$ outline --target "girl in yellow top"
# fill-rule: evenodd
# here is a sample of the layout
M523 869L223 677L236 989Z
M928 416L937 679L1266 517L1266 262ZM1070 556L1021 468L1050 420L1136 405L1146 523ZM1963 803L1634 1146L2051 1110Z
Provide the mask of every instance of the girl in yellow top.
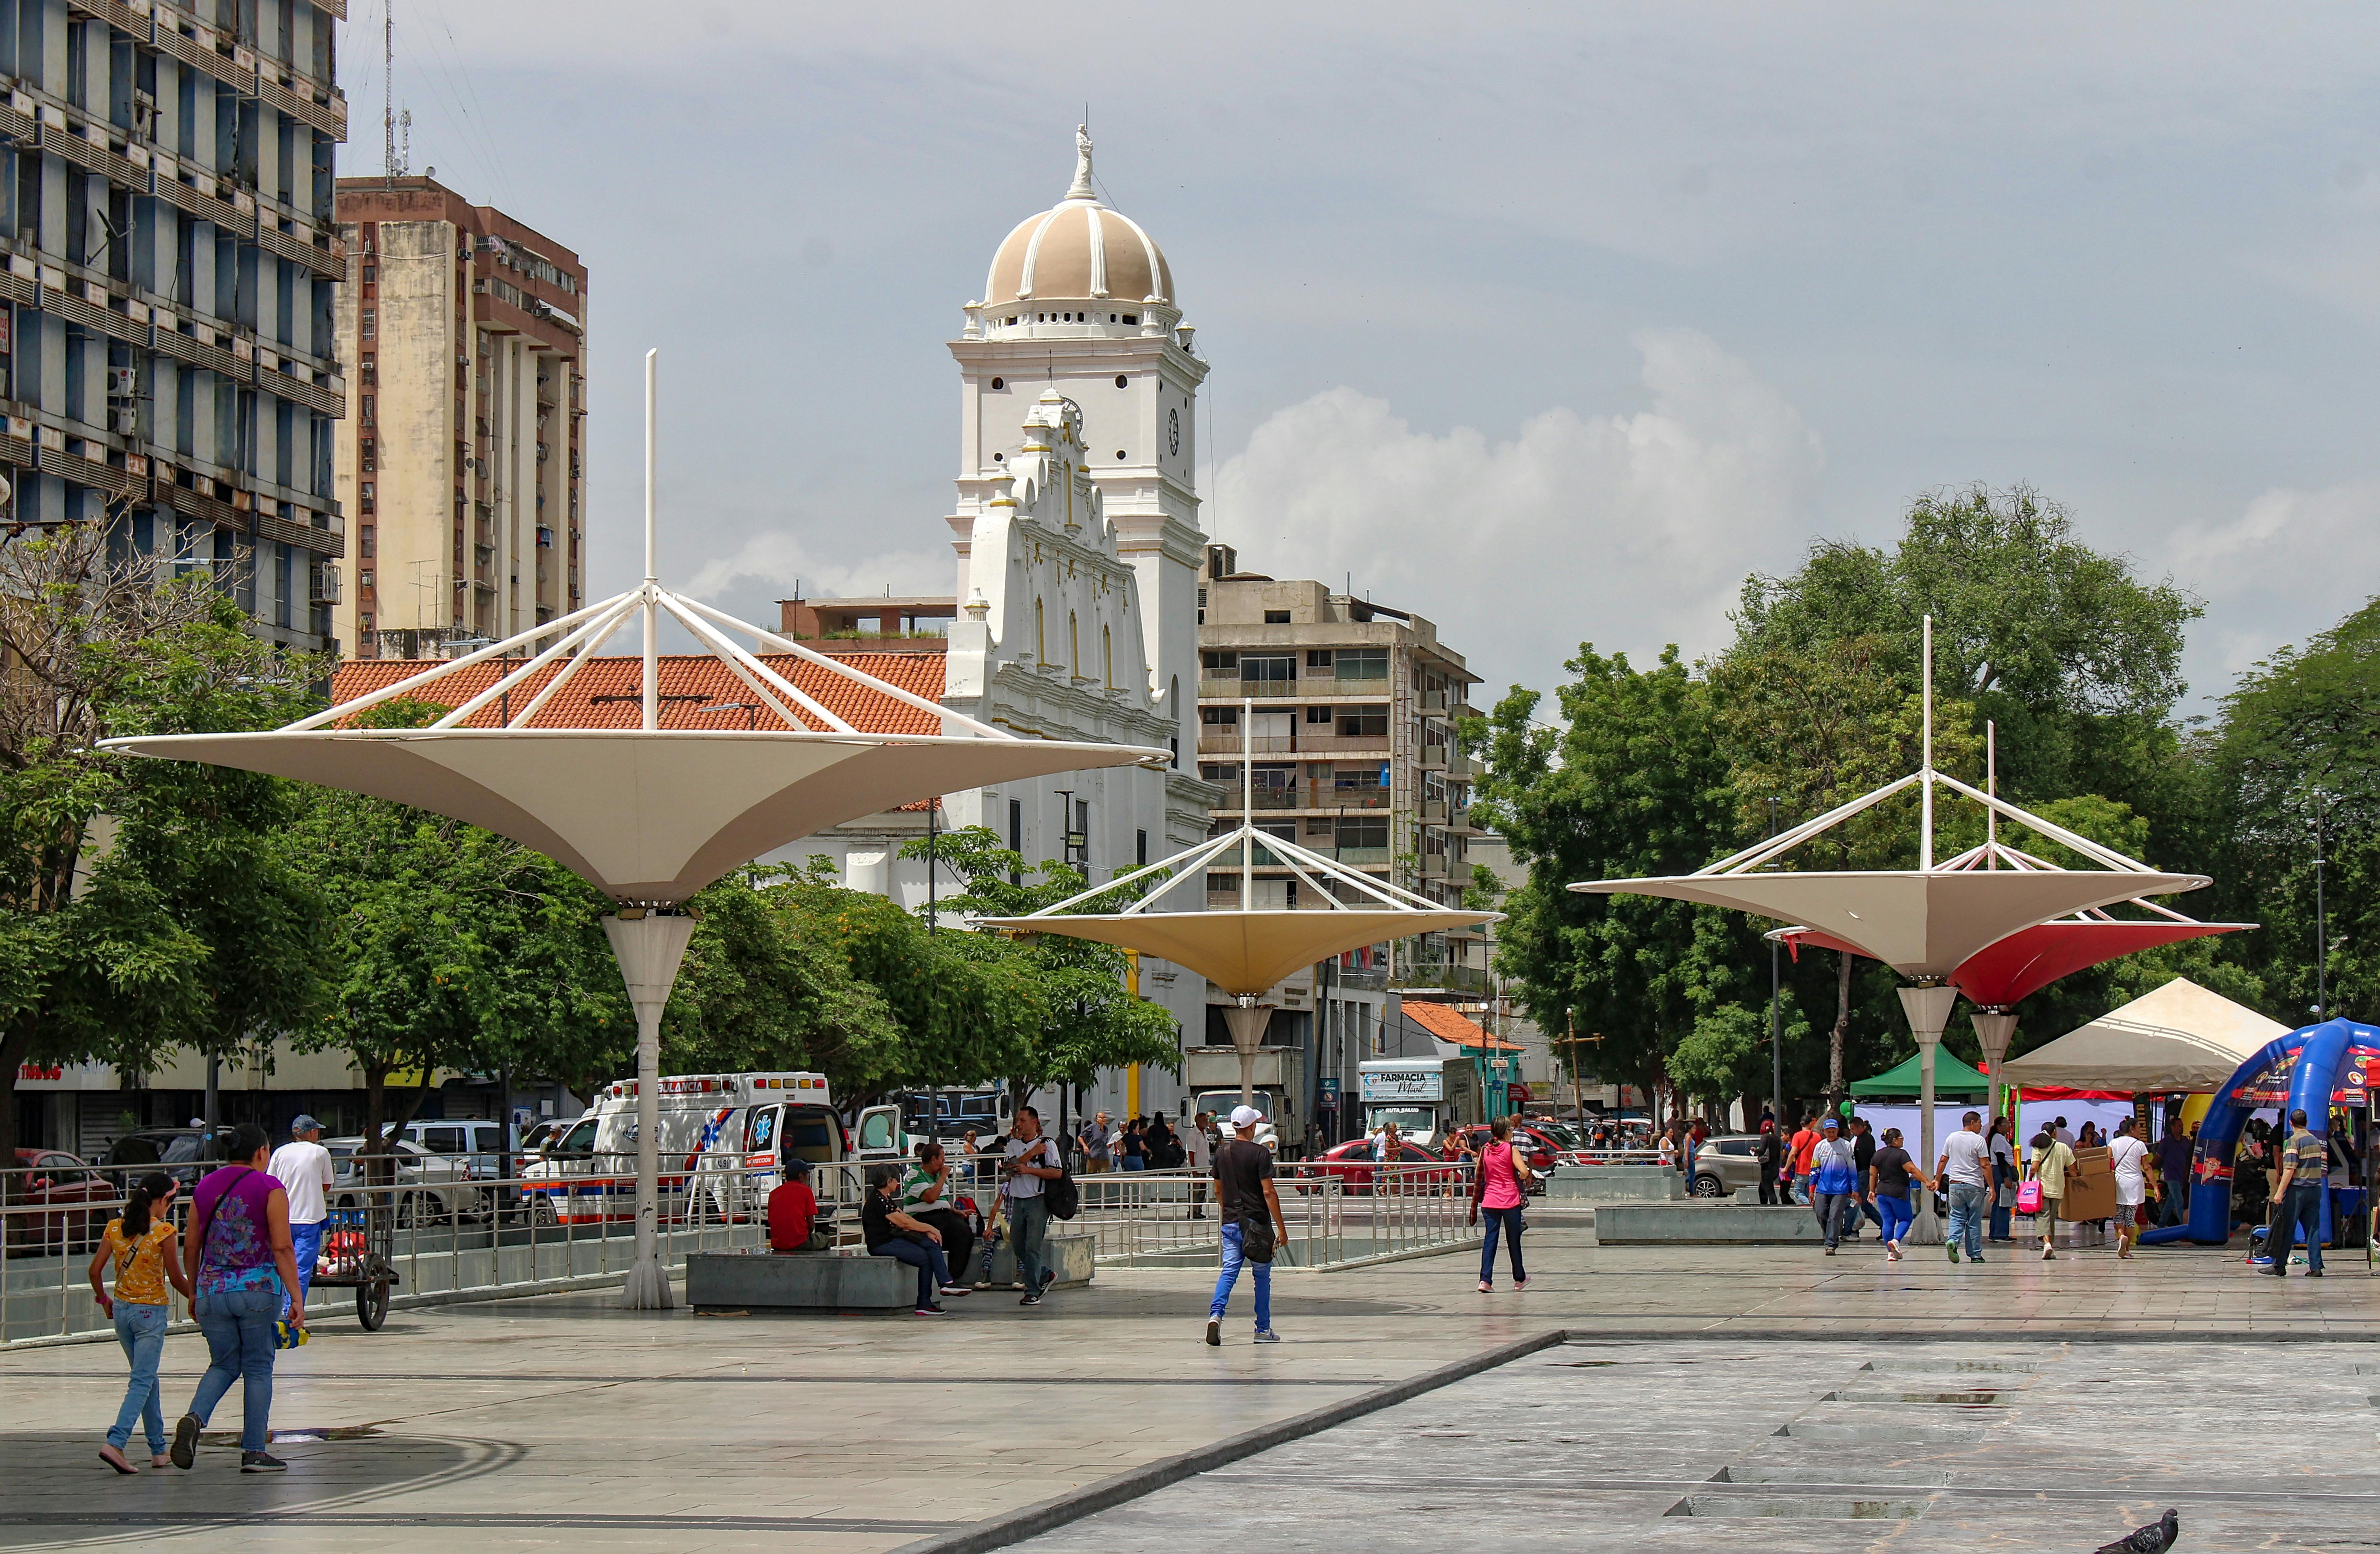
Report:
M186 1302L192 1297L192 1283L182 1268L176 1230L169 1212L177 1184L164 1172L152 1172L129 1190L122 1217L109 1221L88 1271L95 1301L110 1315L132 1368L128 1390L99 1456L119 1475L137 1471L123 1453L137 1416L143 1425L154 1468L169 1466L157 1373L170 1313L168 1287L180 1291ZM115 1270L114 1297L101 1285L102 1268L112 1261Z

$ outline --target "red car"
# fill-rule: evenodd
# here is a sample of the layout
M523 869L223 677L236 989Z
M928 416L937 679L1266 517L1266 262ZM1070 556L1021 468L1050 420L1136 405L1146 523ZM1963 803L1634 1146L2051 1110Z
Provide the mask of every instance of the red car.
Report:
M1351 1194L1371 1193L1376 1166L1369 1139L1354 1139L1334 1147L1304 1168L1305 1174L1334 1176L1342 1182L1344 1191ZM1399 1174L1400 1183L1427 1182L1440 1184L1459 1179L1461 1172L1428 1150L1408 1143L1399 1143L1395 1161L1404 1165L1428 1165L1441 1168L1430 1172L1406 1172Z
M16 1150L17 1164L24 1172L17 1193L6 1205L6 1244L12 1254L77 1254L97 1246L108 1220L114 1219L120 1196L103 1176L77 1157L59 1151L20 1147Z
M1535 1175L1530 1190L1533 1195L1542 1196L1546 1190L1546 1177L1555 1167L1563 1147L1550 1135L1526 1124L1513 1127L1513 1142L1522 1159ZM1475 1156L1493 1139L1492 1130L1486 1124L1475 1124L1468 1129Z

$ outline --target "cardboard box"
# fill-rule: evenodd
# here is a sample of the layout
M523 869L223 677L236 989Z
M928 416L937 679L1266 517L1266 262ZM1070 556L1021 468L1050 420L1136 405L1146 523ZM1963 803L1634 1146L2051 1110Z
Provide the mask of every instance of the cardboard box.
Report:
M2061 1219L2079 1222L2112 1218L2116 1211L2116 1191L2108 1148L2095 1147L2075 1150L2075 1163L2069 1168L2066 1183L2067 1190L2059 1209Z

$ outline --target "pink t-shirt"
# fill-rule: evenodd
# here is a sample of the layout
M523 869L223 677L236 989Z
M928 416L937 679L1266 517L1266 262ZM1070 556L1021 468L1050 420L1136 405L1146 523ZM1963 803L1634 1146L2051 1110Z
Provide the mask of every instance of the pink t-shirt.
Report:
M1491 1209L1507 1209L1522 1206L1524 1198L1513 1165L1513 1148L1508 1142L1491 1142L1482 1154L1480 1167L1486 1183L1481 1201L1482 1207Z

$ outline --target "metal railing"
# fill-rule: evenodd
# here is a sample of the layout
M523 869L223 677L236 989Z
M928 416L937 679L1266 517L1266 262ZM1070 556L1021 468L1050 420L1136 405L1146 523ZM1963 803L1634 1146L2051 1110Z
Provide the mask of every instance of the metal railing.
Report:
M583 1156L547 1161L516 1177L468 1176L459 1157L451 1174L408 1173L385 1186L347 1180L329 1194L330 1225L307 1305L310 1325L318 1325L404 1305L597 1287L624 1279L634 1259L635 1159ZM86 1168L69 1182L64 1170L0 1172L0 1348L111 1336L113 1324L91 1295L87 1268L124 1201L114 1174ZM1460 1164L1281 1161L1275 1179L1291 1238L1281 1266L1321 1269L1460 1245L1478 1234L1466 1225L1470 1179ZM1218 1254L1222 1221L1211 1182L1190 1171L1078 1175L1082 1210L1052 1232L1096 1234L1100 1262L1151 1267L1209 1265ZM767 1198L781 1174L737 1156L664 1163L659 1203L660 1257L666 1270L681 1271L688 1254L759 1248L768 1243ZM870 1172L898 1160L852 1159L813 1165L810 1179L827 1251L862 1256L859 1207ZM983 1223L997 1217L999 1157L953 1157L952 1206ZM195 1330L186 1303L175 1295L173 1332ZM167 1210L178 1228L187 1225L188 1185Z

